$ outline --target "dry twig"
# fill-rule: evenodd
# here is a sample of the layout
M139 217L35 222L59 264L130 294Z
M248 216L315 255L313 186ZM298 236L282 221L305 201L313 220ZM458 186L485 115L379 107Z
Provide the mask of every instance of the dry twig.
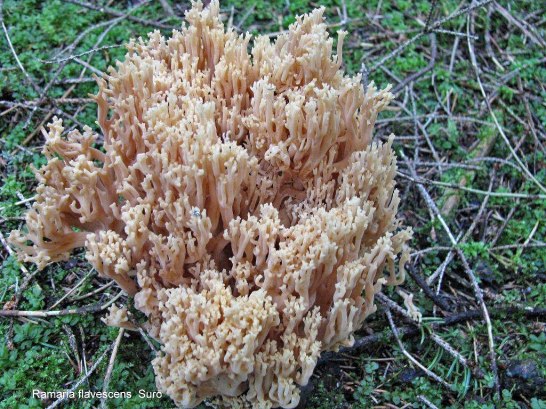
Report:
M124 329L120 328L113 347L112 352L107 369L103 384L103 390L102 388L103 393L108 392L108 388L110 381L115 361L121 341L123 337L124 333ZM101 400L101 406L100 404L101 409L106 409L106 396L105 394Z

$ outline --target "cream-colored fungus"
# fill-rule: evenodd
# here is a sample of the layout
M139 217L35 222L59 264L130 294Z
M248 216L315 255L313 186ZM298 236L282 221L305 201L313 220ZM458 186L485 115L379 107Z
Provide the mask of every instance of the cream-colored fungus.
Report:
M401 229L396 216L399 200L395 186L396 160L390 144L371 143L374 121L392 98L392 94L371 85L364 89L359 77L344 76L341 67L344 32L338 36L336 55L332 55L333 41L327 32L322 8L300 18L273 42L267 37L252 38L224 28L219 16L219 2L213 0L206 10L198 1L186 15L188 24L167 39L155 31L147 39L128 44L128 56L99 81L98 120L103 138L102 151L95 147L100 136L88 129L70 131L65 138L62 120L55 119L45 133L47 164L35 172L39 182L35 204L26 217L26 229L11 234L22 260L36 263L39 268L68 257L72 249L85 247L87 259L100 274L112 278L135 300L135 306L148 316L147 331L163 345L153 362L158 387L182 407L192 407L209 398L230 407L294 408L299 402L299 387L308 382L321 352L353 344L353 333L361 327L367 316L375 311L374 296L384 284L397 285L403 281L410 229ZM113 325L130 326L126 311L115 307L106 321Z

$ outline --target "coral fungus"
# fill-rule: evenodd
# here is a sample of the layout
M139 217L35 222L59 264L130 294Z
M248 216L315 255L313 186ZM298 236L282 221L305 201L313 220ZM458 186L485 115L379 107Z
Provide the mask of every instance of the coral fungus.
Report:
M211 397L227 405L294 408L299 402L299 386L307 384L321 351L352 345L354 333L375 310L374 296L384 284L397 285L403 280L410 229L401 229L396 216L399 200L394 180L397 164L390 143L371 143L372 132L378 113L387 106L393 95L372 85L363 88L360 77L344 76L341 68L344 32L339 33L336 56L320 9L299 19L274 41L257 36L250 47L251 36L224 29L216 0L206 9L197 1L186 15L188 24L167 39L154 31L146 41L130 42L125 60L99 80L98 121L104 140L101 149L95 147L100 136L88 128L64 133L63 123L56 118L45 133L47 164L35 172L39 182L34 207L26 214L26 230L13 232L10 238L24 261L34 262L40 267L67 258L72 249L85 247L87 259L100 274L114 279L135 301L135 306L148 316L147 331L163 345L153 362L158 388L184 407L192 407ZM126 312L116 309L116 320L128 325Z

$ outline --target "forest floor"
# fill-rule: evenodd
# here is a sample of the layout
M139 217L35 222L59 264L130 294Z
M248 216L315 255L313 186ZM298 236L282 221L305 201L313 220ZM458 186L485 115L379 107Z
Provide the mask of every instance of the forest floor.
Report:
M391 288L378 297L379 308L357 335L356 347L324 356L302 398L300 408L546 408L546 102L546 7L542 2L385 0L227 0L220 2L225 23L237 31L274 36L288 28L296 16L322 5L333 36L341 29L349 32L344 49L344 68L349 74L363 73L363 83L392 84L396 99L378 121L374 138L385 140L393 132L398 159L398 184L402 199L400 214L404 224L414 226L409 274L403 286L423 316L420 323L408 316L401 295ZM34 266L18 264L5 240L11 230L22 226L24 211L31 205L36 183L31 167L44 165L42 127L56 115L69 127L87 125L95 129L96 107L88 95L98 91L92 75L99 75L125 55L123 43L156 29L167 35L181 23L188 1L0 0L0 239L0 409L52 407L172 408L169 398L139 398L138 390L156 391L151 363L153 342L137 332L120 338L118 329L105 326L100 320L107 305L131 303L117 287L92 270L81 254L37 272ZM33 397L33 390L52 391L78 387L87 390L132 391L132 399L58 400ZM6 311L22 311L16 318L7 316Z

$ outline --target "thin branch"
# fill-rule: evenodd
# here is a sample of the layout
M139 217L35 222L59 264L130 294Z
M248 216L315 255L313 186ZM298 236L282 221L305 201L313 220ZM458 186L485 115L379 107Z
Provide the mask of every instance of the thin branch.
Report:
M413 177L405 174L401 172L397 172L397 176L398 175L419 185L434 185L448 188L457 189L471 193L482 195L488 195L492 197L517 198L527 199L532 200L546 200L546 195L542 194L528 194L524 193L502 192L489 192L482 190L445 182L430 180L422 178L418 176Z
M76 58L88 55L94 53L98 51L106 50L116 48L124 48L126 45L117 44L109 45L96 48L77 54L69 56L69 57L51 60L42 60L38 59L41 63L46 64L56 64L72 60ZM64 79L63 78L62 83L69 83L70 80ZM93 78L89 78L85 81L95 81Z
M496 395L500 395L500 388L493 333L492 326L488 310L483 297L483 293L478 283L475 275L470 267L466 258L462 250L456 247L458 243L434 202L425 188L420 184L416 185L422 197L427 205L436 216L440 222L444 230L448 236L452 245L455 247L455 251L461 260L463 267L471 282L475 297L479 303L486 325L489 344L489 351L491 363L491 369L493 373ZM414 167L410 166L409 161L402 151L401 154L407 164L411 174L415 179L417 176Z
M431 33L430 35L431 49L431 56L428 64L422 69L406 77L402 82L398 84L393 88L392 93L396 95L410 83L415 81L426 73L432 70L436 62L437 54L437 43L435 34Z
M460 32L456 31L441 29L437 29L433 31L435 32L434 33L442 34L446 34L458 37L469 37L473 39L473 40L477 40L480 38L474 35Z
M523 20L521 20L511 15L509 11L502 6L495 0L493 4L496 9L502 16L521 30L525 36L529 38L532 42L536 44L542 48L546 48L546 43L544 39L539 34L535 32L535 29Z
M58 305L65 299L75 292L87 279L91 274L91 271L84 276L84 277L80 279L78 283L77 283L68 291L52 305L48 308L46 310L50 310L54 308Z
M124 16L125 13L119 11L110 7L106 7L98 6L88 2L77 0L64 0L64 1L92 10L101 12L115 16L120 17ZM168 25L158 22L140 18L133 16L127 16L126 19L143 25L150 26L163 29L177 29L177 27L172 26Z
M402 44L394 50L380 59L380 60L373 64L372 69L371 67L370 72L375 71L378 67L382 66L385 62L395 57L405 50L408 46L414 43L418 40L423 36L429 33L438 29L445 23L462 15L470 12L475 9L480 8L492 2L494 0L485 0L478 2L457 11L456 11L448 16L437 21L413 37Z
M408 273L412 278L418 285L418 286L422 288L426 296L430 298L434 303L442 309L446 311L451 310L445 299L434 293L434 291L430 288L425 279L418 274L414 269L410 267L407 270Z
M89 369L86 374L77 381L67 392L73 392L77 390L83 383L87 381L89 377L93 374L102 361L106 356L110 350L114 347L114 342L104 351ZM46 409L53 409L68 399L70 393L65 393L63 397L57 400L47 407Z
M338 353L329 351L321 353L318 364L322 364L342 354L354 354L364 350L369 350L369 348L377 344L388 345L393 336L392 331L384 330L384 331L362 337L355 340L354 344L350 347L341 348ZM546 308L533 308L503 307L501 308L492 308L490 311L491 316L495 318L504 318L508 316L543 320L546 316ZM462 323L476 320L480 321L483 320L483 312L479 309L472 309L444 317L442 321L436 322L429 324L430 328L435 330L456 325ZM398 330L400 337L404 337L415 336L421 333L420 329L414 325L399 328Z
M541 242L539 243L515 244L505 245L495 246L490 248L489 251L510 250L514 249L533 248L542 248L546 247L546 243Z
M73 60L84 67L88 69L100 77L104 76L104 72L101 71L90 65L90 64L85 61L84 61L77 57L74 57Z
M546 189L535 177L524 164L516 153L499 122L496 115L493 110L489 99L486 93L480 76L479 69L473 46L470 37L467 40L471 63L474 70L480 91L485 101L488 110L502 138L524 173L544 192L546 193ZM467 26L467 33L470 33L470 17L469 15Z
M173 9L170 5L168 1L169 0L159 0L159 1L167 16L172 17L177 17Z
M120 291L117 295L104 304L95 303L95 304L77 308L72 308L60 310L49 311L45 310L35 311L11 310L6 310L4 309L0 310L0 317L36 317L43 318L70 315L79 315L99 312L104 310L123 295L123 291Z
M440 409L426 398L422 395L418 395L418 400L419 400L427 406L428 408L433 409Z
M6 27L3 21L1 21L1 25L3 30L10 49L20 69L23 73L25 77L34 90L39 94L41 93L41 89L36 84L29 75L23 66L13 46Z
M120 328L118 335L115 340L112 352L107 369L103 384L103 397L101 400L101 409L106 409L106 392L108 392L108 388L110 381L115 361L121 341L123 337L124 333L124 329Z
M442 385L452 391L454 390L454 387L439 376L435 373L431 371L423 365L408 352L401 341L399 332L393 320L392 315L388 307L385 312L387 316L389 323L394 336L402 352L408 359L412 363L419 368L429 377Z

